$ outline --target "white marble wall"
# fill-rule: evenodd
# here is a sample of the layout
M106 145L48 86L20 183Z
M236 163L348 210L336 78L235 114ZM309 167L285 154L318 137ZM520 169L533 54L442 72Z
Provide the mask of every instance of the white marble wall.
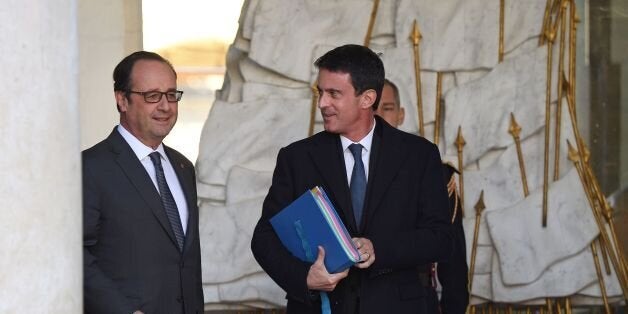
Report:
M576 172L567 158L566 138L575 143L566 105L562 106L559 180L550 185L548 227L541 228L541 203L543 168L547 48L537 46L546 0L505 0L505 60L498 64L499 1L467 0L448 1L428 0L382 0L374 28L371 48L382 55L388 77L398 85L407 119L400 129L415 133L418 129L413 52L409 36L416 18L423 35L420 47L422 92L426 138L433 139L436 96L436 71L443 72L442 92L444 101L440 147L443 159L457 164L456 134L459 125L468 144L464 147L465 195L467 254L471 253L475 220L473 206L483 190L487 209L481 219L472 293L472 303L492 301L528 304L541 303L545 296L574 295L577 304L599 304L600 300L589 243L598 233ZM272 307L284 305L283 292L265 276L253 259L248 247L253 228L260 214L263 198L269 186L278 148L306 136L310 116L311 86L317 74L312 61L336 45L363 42L373 0L356 0L332 3L319 0L251 0L245 2L240 21L240 29L229 52L226 81L204 127L198 164L199 196L201 200L201 230L206 303L212 306ZM524 197L514 141L508 130L512 111L522 128L521 139L531 195ZM615 277L611 275L606 279L609 296L621 295ZM556 90L553 86L551 109L553 122L556 106ZM552 135L549 174L553 173L554 139ZM320 116L317 112L315 130L321 130ZM557 62L558 45L554 45L554 66Z
M4 91L0 101L0 175L1 220L0 256L0 313L82 313L82 231L79 122L78 107L78 77L77 0L5 0L0 7L0 32L2 36L0 47L0 67L3 73L0 79Z

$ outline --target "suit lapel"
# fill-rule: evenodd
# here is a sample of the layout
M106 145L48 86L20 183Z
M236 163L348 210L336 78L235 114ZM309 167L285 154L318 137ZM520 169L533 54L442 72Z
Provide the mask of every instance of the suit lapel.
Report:
M177 154L173 153L172 149L164 145L165 151L177 176L179 182L185 196L188 209L188 222L185 234L184 252L191 243L188 239L192 239L196 236L192 233L197 229L189 227L196 225L198 218L198 214L196 200L194 196L195 191L194 182L195 178L189 175L189 171L185 171L187 166L185 162L179 159Z
M375 157L370 163L370 167L365 204L367 220L367 226L362 226L362 230L367 230L368 225L372 222L373 215L377 211L384 196L393 179L400 170L405 158L407 147L403 144L400 136L394 134L394 132L401 132L382 122L381 118L376 116L376 127L374 135L371 158Z
M338 213L347 224L347 228L354 234L357 229L352 210L350 196L346 174L346 168L344 162L340 140L338 135L325 132L321 136L317 137L312 148L309 152L316 168L323 178L325 185L324 189L331 199L336 201L335 204Z
M118 155L116 161L132 183L136 188L140 196L144 199L155 216L175 245L177 245L177 242L164 209L158 192L145 169L130 147L115 128L108 139L114 152Z

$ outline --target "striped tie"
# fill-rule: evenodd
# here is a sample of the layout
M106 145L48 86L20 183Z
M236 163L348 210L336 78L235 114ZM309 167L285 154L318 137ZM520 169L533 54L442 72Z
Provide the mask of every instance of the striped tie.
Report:
M163 205L177 241L178 247L182 251L185 235L184 235L180 218L176 203L167 184L163 169L159 152L152 152L149 156L154 165L156 173L157 183Z

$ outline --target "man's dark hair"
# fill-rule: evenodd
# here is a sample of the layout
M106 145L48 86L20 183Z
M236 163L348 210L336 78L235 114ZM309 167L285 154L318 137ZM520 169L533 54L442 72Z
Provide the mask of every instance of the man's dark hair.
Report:
M314 65L319 68L338 73L348 73L352 84L356 92L356 96L369 89L375 90L377 96L373 105L373 110L376 110L380 99L385 77L384 67L382 62L378 55L368 48L360 45L350 44L338 47L326 53L315 61Z
M392 88L396 106L399 107L401 107L400 96L398 87L391 81L387 79L385 79L385 81L384 85L387 85L391 87Z
M131 78L130 78L132 70L136 62L140 60L152 60L162 62L168 65L176 77L176 73L171 63L157 53L145 51L136 51L123 59L115 68L113 72L114 87L114 91L125 91L127 99L129 95L128 91L131 89Z

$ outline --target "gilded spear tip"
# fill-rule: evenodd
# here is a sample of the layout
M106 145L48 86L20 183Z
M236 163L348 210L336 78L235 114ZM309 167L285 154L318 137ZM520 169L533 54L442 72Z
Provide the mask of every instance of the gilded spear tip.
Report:
M511 112L510 114L511 118L509 130L509 132L513 137L518 138L520 134L521 129L520 125L518 125L516 121L513 113Z
M573 162L575 163L579 161L580 158L578 153L574 147L572 145L568 139L567 138L568 152L568 159Z
M458 132L455 144L456 143L459 152L460 151L461 151L463 146L466 145L466 142L463 136L462 135L461 126L459 126L458 131Z
M485 206L483 198L483 190L482 190L478 200L475 205L474 207L476 211L476 215L481 215L481 214L486 207Z
M412 32L410 36L410 40L412 41L413 45L417 46L422 37L422 35L420 32L418 24L416 20L416 18L413 23L413 28Z

